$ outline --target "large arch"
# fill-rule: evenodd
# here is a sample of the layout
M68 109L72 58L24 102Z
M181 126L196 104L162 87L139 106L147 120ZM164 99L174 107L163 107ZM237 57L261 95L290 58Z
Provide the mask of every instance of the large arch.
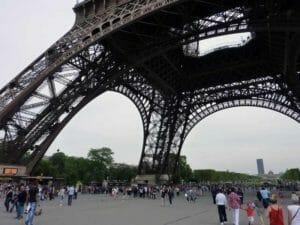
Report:
M229 108L212 114L199 122L191 131L188 135L182 148L181 154L187 157L189 165L194 169L213 169L223 171L243 172L249 174L257 174L256 159L261 158L264 160L266 173L271 170L277 174L284 172L286 168L294 168L298 167L297 161L298 157L300 140L298 136L300 130L299 123L287 116L270 109L252 106L242 106Z
M275 80L274 78L263 80L259 79L255 80L249 80L245 86L245 82L233 84L230 88L218 87L212 92L208 90L198 90L197 94L192 97L191 99L187 98L190 106L189 111L185 120L181 122L177 128L175 137L172 142L173 146L180 146L174 149L176 154L180 156L182 146L187 136L196 125L205 118L215 113L229 108L246 106L249 107L256 107L268 109L282 114L300 123L300 111L297 104L295 104L285 91L285 85L279 85L278 81L282 78L279 74ZM174 168L175 173L176 168Z
M229 2L212 6L204 1L168 0L130 0L119 1L87 0L75 6L76 21L72 29L19 74L0 91L0 119L1 159L7 163L18 161L29 148L33 149L32 157L33 161L29 169L40 159L49 145L73 116L94 98L107 90L114 90L130 96L140 111L144 128L143 148L139 168L140 173L164 174L169 166L169 154L175 154L178 158L185 137L197 121L211 113L242 101L246 104L255 104L261 107L265 106L294 117L298 120L299 102L295 89L295 81L287 82L287 77L294 72L299 49L289 52L298 43L297 39L286 40L287 33L292 33L299 30L297 5L281 3L277 6L247 2L239 3ZM226 34L246 32L254 32L255 38L245 45L236 49L226 48L200 58L188 54L184 51L190 43L195 43L199 40Z
M77 106L72 108L66 117L65 117L51 130L51 134L40 143L38 147L38 151L34 151L30 156L31 160L27 166L26 174L30 174L36 165L39 160L43 157L49 147L57 137L63 129L73 118L79 112L92 101L107 91L105 90L97 89L92 93L91 93L82 100ZM119 85L115 87L108 90L120 94L128 98L135 106L139 113L142 122L143 128L143 133L147 132L146 127L149 122L147 118L147 114L149 113L149 109L150 105L149 100L145 97L143 98L136 93L129 87L123 85ZM144 147L144 142L143 145Z
M300 115L299 111L296 111L292 109L288 106L280 103L276 103L269 100L261 99L238 99L236 100L228 101L217 104L215 104L211 105L198 113L195 113L194 116L191 116L187 126L185 137L186 138L193 128L201 121L207 117L217 112L227 109L237 107L256 107L268 109L282 114L294 120L299 123L300 123Z

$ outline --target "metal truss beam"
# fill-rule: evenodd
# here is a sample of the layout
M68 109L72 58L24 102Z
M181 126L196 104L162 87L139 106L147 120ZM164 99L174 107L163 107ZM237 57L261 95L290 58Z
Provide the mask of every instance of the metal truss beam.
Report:
M227 108L239 106L251 106L267 108L282 113L300 123L300 85L299 76L300 16L297 6L277 7L245 1L239 4L220 1L156 0L107 1L108 5L101 4L105 1L96 0L83 2L74 8L77 15L74 27L4 87L0 91L0 160L4 163L19 163L26 152L31 152L31 162L27 165L28 173L32 171L59 133L74 116L92 100L106 91L115 91L128 97L136 106L142 118L144 135L142 152L139 165L139 174L174 174L178 166L178 161L183 143L192 128L200 121L213 113ZM189 44L205 39L243 32L253 32L255 38L244 47L224 51L200 58L187 54L186 49Z

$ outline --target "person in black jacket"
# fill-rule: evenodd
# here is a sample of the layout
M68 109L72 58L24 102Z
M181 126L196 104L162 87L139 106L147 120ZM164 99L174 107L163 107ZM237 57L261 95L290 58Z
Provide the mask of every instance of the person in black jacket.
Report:
M10 203L13 197L13 192L11 187L9 187L11 186L7 187L5 200L4 202L5 208L6 206L6 211L9 212L9 209Z
M16 219L19 219L23 218L24 211L24 207L27 197L27 193L23 184L21 184L19 188L19 192L17 196L16 210L17 214Z
M244 194L241 188L238 188L237 194L240 198L240 204L243 204Z
M27 216L25 222L26 225L33 225L33 222L35 213L39 198L38 199L38 195L39 191L37 187L37 183L31 183L29 189L27 196L26 202L27 204Z

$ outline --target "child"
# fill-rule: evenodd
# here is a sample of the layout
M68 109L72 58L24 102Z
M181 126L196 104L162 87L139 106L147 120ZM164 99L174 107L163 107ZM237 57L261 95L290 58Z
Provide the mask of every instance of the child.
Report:
M249 223L247 224L252 225L254 224L254 213L255 207L254 203L253 203L249 201L248 201L246 205L246 207L242 207L242 209L246 211Z

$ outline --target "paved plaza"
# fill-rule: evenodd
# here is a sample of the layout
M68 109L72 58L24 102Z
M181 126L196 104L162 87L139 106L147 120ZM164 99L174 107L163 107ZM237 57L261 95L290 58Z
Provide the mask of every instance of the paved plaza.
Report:
M174 205L170 206L167 201L165 207L160 207L160 199L155 200L147 199L132 199L124 200L120 199L114 200L110 197L103 195L79 195L78 199L73 201L72 207L66 205L60 207L58 199L50 202L46 201L41 203L43 210L43 214L35 218L34 225L216 225L220 224L218 218L217 210L216 206L212 204L212 199L208 193L196 201L196 203L188 203L183 196L174 199ZM24 220L18 220L14 219L15 213L5 213L3 203L1 203L0 214L0 225L24 225ZM248 224L245 211L240 211L240 225ZM246 199L254 200L254 196L247 195ZM227 210L228 221L231 222L231 215ZM258 219L256 214L256 224L259 224Z

